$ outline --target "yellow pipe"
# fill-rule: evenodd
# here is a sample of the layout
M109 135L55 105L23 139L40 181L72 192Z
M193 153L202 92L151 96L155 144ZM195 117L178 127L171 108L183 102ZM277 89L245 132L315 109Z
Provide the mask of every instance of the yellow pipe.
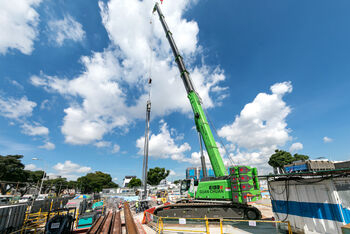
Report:
M209 223L207 217L205 216L206 232L207 234L211 233L209 231Z
M203 231L192 230L188 230L180 229L182 230L178 229L170 229L166 228L162 230L165 231L170 231L185 232L199 233L203 233Z
M292 231L291 226L289 221L287 221L288 223L288 230L289 234L292 234Z
M223 234L223 230L222 219L220 219L220 233Z
M159 221L159 225L160 225L159 229L159 233L163 233L163 229L164 229L162 218L160 216Z
M76 222L75 226L77 229L78 223L79 209L78 207L76 217Z

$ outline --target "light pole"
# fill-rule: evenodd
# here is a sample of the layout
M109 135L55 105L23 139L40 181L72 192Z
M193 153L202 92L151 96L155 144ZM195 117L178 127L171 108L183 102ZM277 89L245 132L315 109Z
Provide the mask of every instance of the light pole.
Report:
M44 179L46 176L46 164L45 160L34 157L34 158L31 159L34 160L42 160L44 163L44 170L43 177L42 177L39 191L38 196L42 193L41 192L43 184Z

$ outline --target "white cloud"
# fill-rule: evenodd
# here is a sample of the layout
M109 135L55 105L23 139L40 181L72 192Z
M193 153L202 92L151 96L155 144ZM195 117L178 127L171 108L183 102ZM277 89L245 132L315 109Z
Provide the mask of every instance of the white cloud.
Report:
M291 82L285 82L281 83L277 83L271 86L272 94L263 93L259 93L251 103L246 104L240 114L241 115L236 116L232 124L226 125L221 128L218 133L219 135L237 146L236 151L231 155L236 164L244 164L258 166L264 170L268 170L269 168L267 164L268 158L278 146L282 146L292 138L288 135L290 131L287 127L286 118L291 111L291 110L282 99L284 95L292 91L292 87Z
M76 42L81 41L82 41L85 35L85 33L80 23L74 20L74 18L69 15L65 15L63 20L50 21L48 22L49 30L49 36L50 40L54 41L58 44L56 45L62 46L65 40L72 40Z
M290 152L295 152L303 149L303 144L299 142L295 142L297 143L293 143L289 149Z
M40 4L41 0L16 0L16 2L11 1L1 0L0 3L0 54L6 54L10 48L17 49L23 53L29 55L33 51L33 47L34 41L38 34L37 26L39 21L39 15L34 8Z
M157 158L164 158L162 159L170 158L174 160L181 161L185 158L185 153L191 150L189 143L184 143L180 145L176 144L175 140L176 136L173 138L170 133L167 124L163 121L161 121L160 131L159 134L151 134L149 144L149 156ZM136 142L136 145L139 150L139 154L143 155L144 145L144 137L140 137Z
M111 142L105 141L101 141L94 143L95 146L99 148L107 147L111 146Z
M10 83L18 88L23 90L24 89L23 85L22 85L15 80L11 80Z
M40 146L39 147L39 148L43 148L48 150L52 150L55 149L55 144L54 144L50 142L46 142L44 145Z
M287 93L291 93L293 89L292 88L291 82L285 82L281 83L277 83L270 87L271 90L273 94L280 95L282 96Z
M114 177L116 178L113 178L113 181L118 181L118 178Z
M29 164L25 165L25 168L23 169L28 170L33 170L37 168L35 164Z
M170 169L169 177L170 176L176 176L177 175L175 171Z
M49 129L37 123L34 124L36 125L32 125L25 123L21 126L23 130L22 132L27 135L33 136L40 135L48 135L49 133Z
M112 151L112 153L116 153L120 151L120 146L116 144L114 144Z
M22 129L22 133L31 136L41 136L45 137L46 141L48 140L49 129L46 127L36 122L30 123L29 124L28 117L32 116L33 110L37 105L36 103L28 100L25 96L20 99L11 98L4 98L0 96L0 115L17 121ZM40 148L51 149L55 149L55 144L48 142L44 143L46 144L38 147ZM9 123L12 125L15 125L14 121Z
M189 163L196 167L200 167L202 165L201 162L201 154L198 150L198 152L192 152L190 156L191 157L184 157L179 160L181 162ZM231 166L232 164L229 158L227 157L231 156L232 158L233 154L231 152L230 155L227 155L225 150L219 142L216 143L219 150L219 152L223 160L224 165L227 167ZM211 167L212 166L208 155L204 147L204 151L203 151L205 163L207 167ZM230 144L229 147L231 147Z
M85 69L78 77L68 78L43 75L30 77L33 85L40 86L50 92L57 92L66 97L70 102L69 106L64 110L65 114L61 130L65 137L65 142L73 144L87 144L103 140L103 136L108 133L125 133L133 122L144 117L144 110L147 97L147 83L150 60L152 60L152 80L152 116L154 117L166 115L176 111L187 114L192 111L176 65L164 32L156 16L152 24L149 23L150 13L153 7L154 1L123 0L119 1L112 0L105 4L100 2L101 13L104 24L111 40L111 45L102 52L93 53L91 57L84 56L80 59ZM189 62L194 56L201 56L197 43L198 27L197 22L185 20L182 15L190 3L184 0L180 0L175 3L170 3L163 7L169 24L180 49ZM225 78L224 72L218 68L209 67L204 64L200 66L193 66L189 63L188 68L192 75L193 82L197 89L207 108L213 107L216 100L215 98L220 96L220 84ZM210 90L215 87L215 92Z
M48 108L48 105L49 101L50 100L46 99L43 101L42 102L40 106L40 109L44 109Z
M0 115L2 115L8 118L17 119L18 119L22 117L27 117L32 115L33 108L37 105L36 103L28 100L25 96L20 99L11 98L5 99L0 96Z
M278 145L284 145L285 142L290 139L288 134L289 132L285 119L291 110L282 99L284 93L280 92L285 89L286 92L291 92L292 88L290 82L285 82L283 83L279 83L271 86L272 94L263 93L259 93L253 101L253 102L246 104L239 116L237 116L232 124L222 127L219 131L219 135L226 138L229 141L247 149L255 149L267 146ZM277 90L277 94L273 92Z
M333 141L333 139L329 137L325 136L324 138L323 136L323 142L325 143L329 143Z
M104 134L116 127L123 128L130 120L125 117L125 96L122 91L119 84L115 80L115 75L121 73L119 66L115 58L110 51L105 53L95 53L92 58L86 57L82 57L82 62L88 70L78 78L70 80L66 79L59 79L56 77L42 76L44 77L32 76L30 81L37 86L44 86L45 89L55 91L65 96L69 95L82 97L84 100L81 105L74 101L71 106L65 109L66 116L64 118L64 123L61 129L62 133L66 136L66 142L73 144L87 144L97 140L101 140Z
M70 179L75 179L77 176L82 175L91 171L91 167L81 166L78 164L74 163L69 160L67 160L63 163L58 163L54 166L53 167L54 170L56 170L57 174L67 178Z

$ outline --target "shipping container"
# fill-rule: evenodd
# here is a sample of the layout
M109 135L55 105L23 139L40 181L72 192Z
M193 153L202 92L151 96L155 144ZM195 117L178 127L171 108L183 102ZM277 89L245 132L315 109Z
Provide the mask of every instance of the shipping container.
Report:
M308 160L304 161L297 161L290 164L284 166L286 173L298 172L305 171L312 171L327 170L331 170L335 169L335 166L333 162L326 160Z
M276 220L289 220L294 230L309 233L341 233L341 227L350 223L350 177L335 177L319 178L302 177L294 178L281 178L268 182L268 185L271 197L273 211Z

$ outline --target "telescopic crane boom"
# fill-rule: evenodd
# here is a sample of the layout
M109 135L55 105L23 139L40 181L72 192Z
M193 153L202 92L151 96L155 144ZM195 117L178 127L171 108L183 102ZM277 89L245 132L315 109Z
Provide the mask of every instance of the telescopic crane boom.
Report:
M203 139L215 176L218 177L227 175L227 172L217 146L209 125L201 104L201 101L197 92L196 92L191 79L183 61L183 59L179 52L171 33L165 21L162 13L158 3L156 3L154 7L153 12L157 12L173 53L184 84L185 88L187 92L187 96L190 101L191 105L194 115L195 122L197 130L201 135Z

